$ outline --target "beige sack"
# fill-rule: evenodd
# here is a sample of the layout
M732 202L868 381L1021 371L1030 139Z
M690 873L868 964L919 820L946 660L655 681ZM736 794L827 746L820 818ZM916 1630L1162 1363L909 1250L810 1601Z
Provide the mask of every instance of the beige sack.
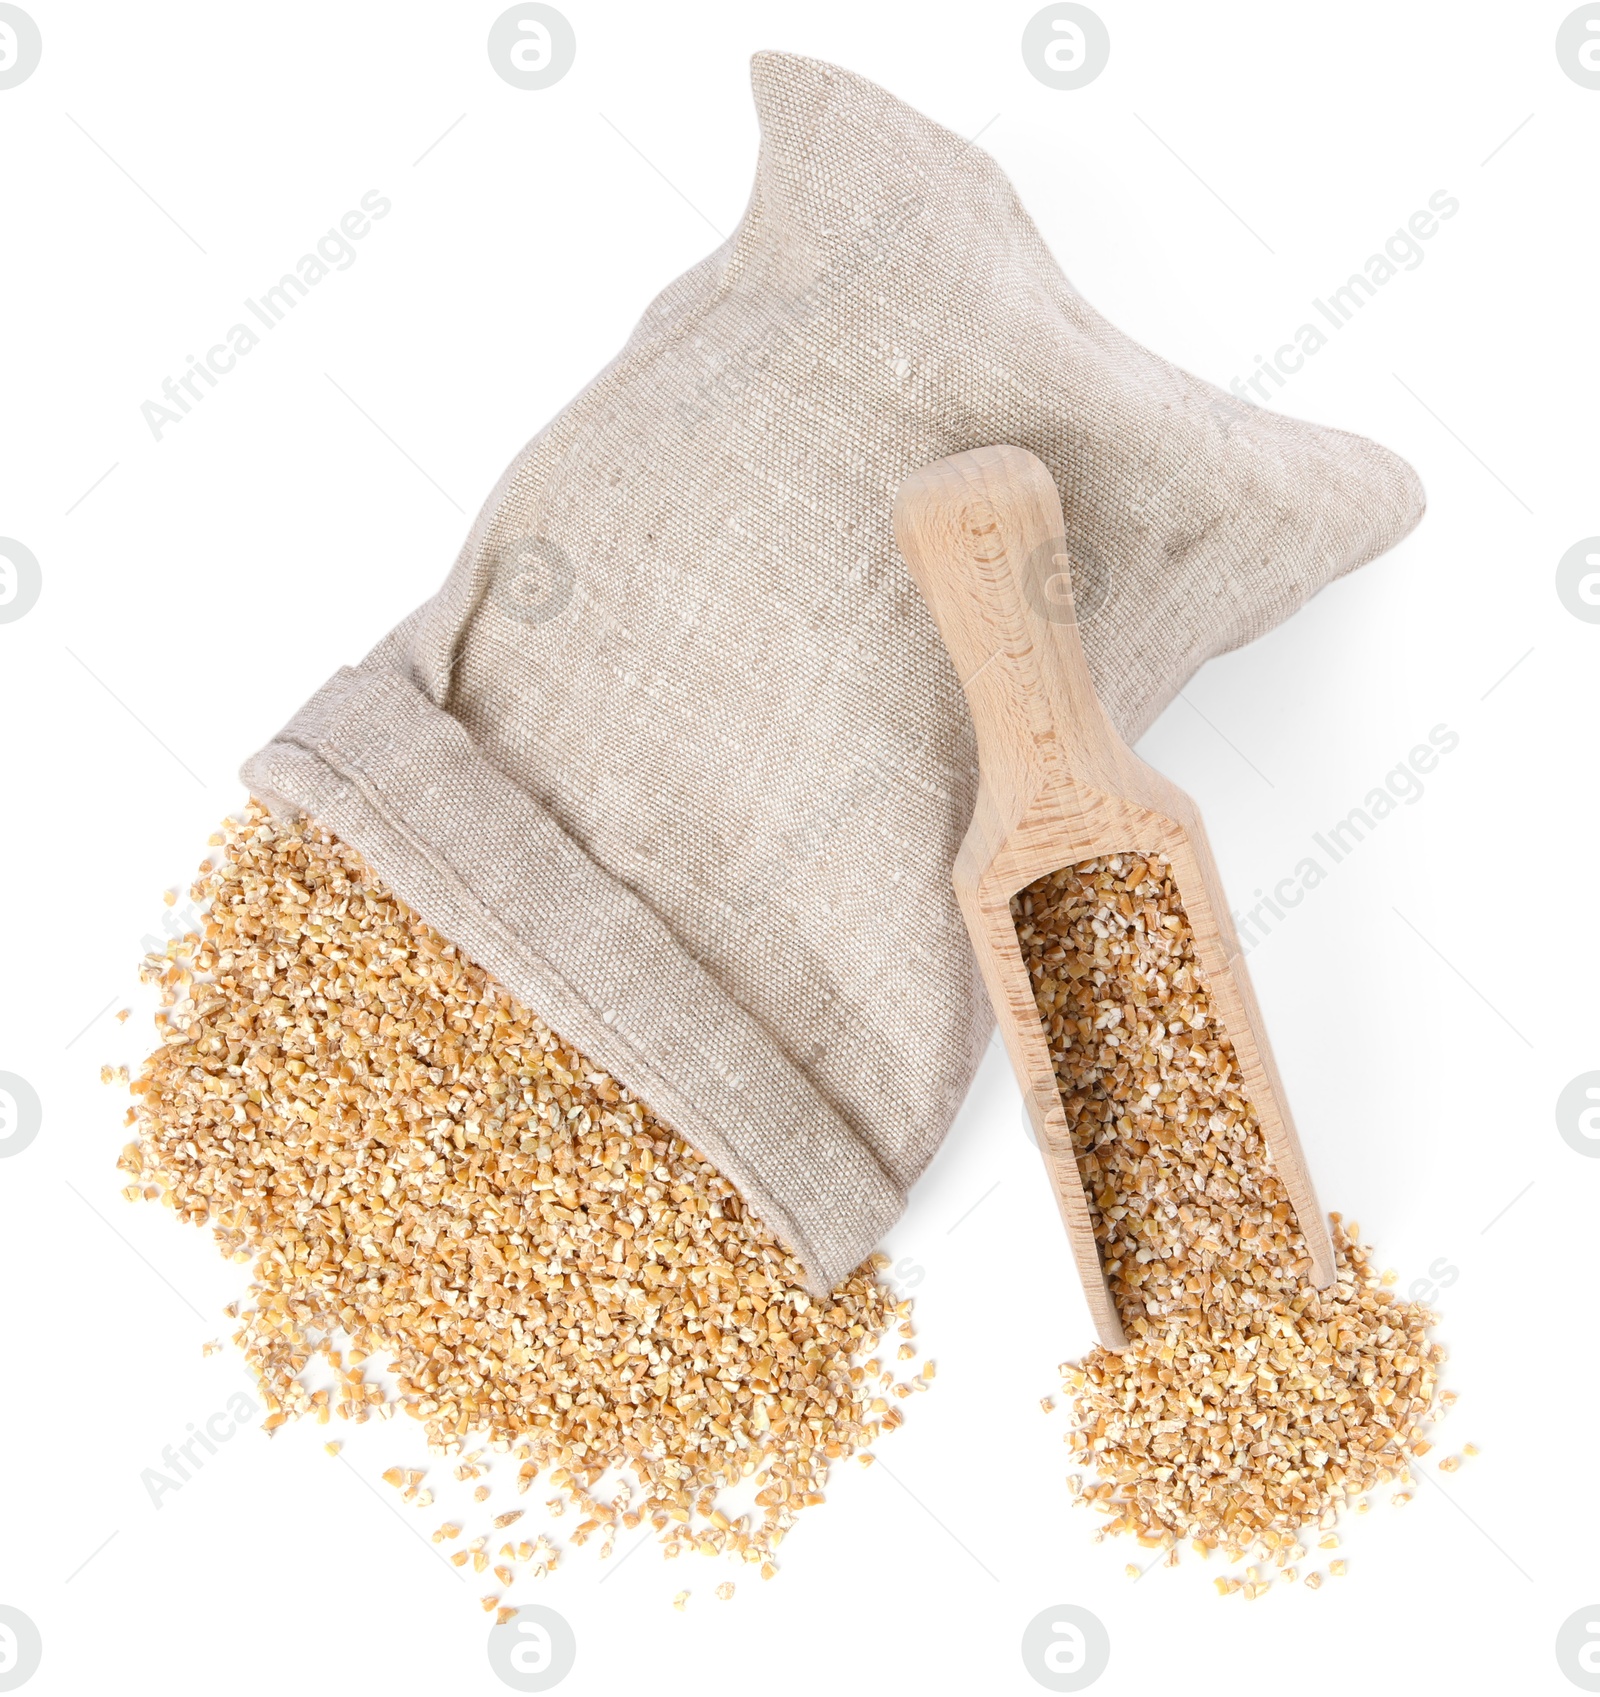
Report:
M243 770L249 789L283 816L310 813L359 850L407 902L713 1160L825 1290L869 1253L948 1131L993 1025L949 882L976 788L972 731L954 672L890 537L892 493L912 467L984 443L1017 443L1045 460L1062 491L1089 659L1111 717L1132 740L1206 659L1271 629L1326 583L1393 545L1420 517L1423 495L1410 467L1374 443L1247 408L1130 342L1074 293L991 158L857 76L807 58L761 53L753 69L762 139L754 193L735 234L656 299L620 356L526 447L488 499L445 585L355 668L341 670Z

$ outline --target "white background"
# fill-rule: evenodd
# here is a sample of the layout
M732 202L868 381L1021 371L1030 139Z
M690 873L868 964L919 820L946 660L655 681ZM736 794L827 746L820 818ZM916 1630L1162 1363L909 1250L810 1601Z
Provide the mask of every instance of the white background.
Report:
M39 71L0 97L1 530L38 555L44 590L30 614L0 628L4 803L0 1068L29 1078L45 1104L42 1134L0 1169L0 1264L6 1291L0 1598L38 1623L45 1660L30 1689L497 1691L476 1598L373 1481L384 1466L424 1459L409 1422L349 1430L346 1466L323 1455L319 1428L243 1432L156 1510L139 1474L247 1383L234 1349L202 1359L245 1275L161 1210L123 1204L114 1167L125 1098L96 1082L103 1061L137 1063L151 1028L133 971L166 887L187 882L218 817L241 801L235 769L336 665L352 660L441 580L477 504L521 444L614 354L647 301L739 219L756 159L746 60L756 47L807 51L866 74L999 157L1075 284L1119 325L1185 367L1221 381L1246 373L1440 188L1462 209L1276 400L1286 411L1371 434L1419 467L1431 505L1418 533L1248 650L1207 666L1144 740L1145 756L1200 798L1236 906L1275 881L1441 722L1461 745L1250 957L1323 1202L1358 1218L1404 1286L1438 1262L1456 1274L1440 1300L1458 1403L1440 1452L1475 1440L1482 1457L1351 1524L1344 1580L1219 1601L1198 1561L1133 1582L1067 1499L1063 1416L1037 1406L1090 1336L1046 1183L998 1050L890 1243L940 1375L869 1474L850 1466L785 1544L780 1578L713 1602L718 1565L624 1546L604 1569L584 1549L537 1595L573 1623L580 1652L566 1691L1037 1691L1018 1654L1025 1623L1060 1601L1092 1608L1112 1638L1102 1691L1571 1690L1553 1654L1559 1623L1600 1596L1594 1562L1595 1216L1600 1170L1556 1135L1556 1094L1596 1066L1591 735L1600 634L1556 598L1558 557L1598 531L1595 176L1600 97L1562 74L1553 43L1567 4L1096 4L1112 35L1110 68L1085 90L1046 89L1021 60L1025 6L562 3L579 39L575 69L551 90L521 93L492 73L484 43L500 4L28 4L45 40ZM357 252L158 444L139 409L371 188L394 203Z

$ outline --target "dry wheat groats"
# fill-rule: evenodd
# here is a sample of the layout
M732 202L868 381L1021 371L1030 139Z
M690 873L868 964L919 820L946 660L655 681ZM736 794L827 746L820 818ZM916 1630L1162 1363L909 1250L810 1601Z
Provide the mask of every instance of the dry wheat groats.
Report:
M1098 1349L1065 1373L1075 1396L1074 1456L1097 1476L1078 1495L1108 1516L1104 1532L1132 1534L1144 1545L1268 1550L1280 1568L1305 1555L1295 1532L1328 1523L1347 1498L1404 1474L1435 1402L1441 1349L1427 1340L1430 1311L1393 1295L1371 1272L1355 1232L1334 1219L1338 1283L1321 1293L1305 1282L1310 1260L1239 1079L1232 1048L1213 1020L1170 869L1129 854L1084 862L1038 879L1013 900L1013 917L1048 1039L1104 1265L1131 1346L1121 1354Z
M613 1080L597 1072L399 901L351 850L316 828L286 829L254 807L212 840L220 852L191 891L206 913L205 932L148 963L162 990L161 1045L132 1084L139 1137L123 1153L130 1197L160 1198L192 1224L210 1224L223 1250L252 1268L254 1282L237 1337L267 1399L269 1428L298 1415L365 1417L399 1402L440 1446L520 1443L522 1489L540 1472L581 1512L572 1542L650 1521L669 1547L735 1555L772 1572L771 1555L800 1508L820 1501L829 1468L901 1422L900 1398L928 1382L864 1359L892 1325L909 1338L909 1302L897 1304L864 1266L821 1303L804 1291L799 1266L743 1208L735 1189ZM735 1520L717 1506L718 1491L746 1480L756 1487L753 1513ZM644 1494L601 1501L589 1493L608 1469L631 1475ZM308 1390L305 1372L332 1363L334 1389ZM392 1363L397 1392L367 1378L368 1368Z
M553 1514L575 1509L566 1542L609 1550L619 1529L654 1526L668 1555L692 1549L774 1570L773 1552L801 1508L819 1502L830 1467L900 1423L903 1400L932 1382L933 1362L913 1370L909 1302L896 1303L864 1266L823 1303L805 1293L798 1267L713 1168L421 921L349 849L315 827L286 828L254 806L213 840L218 852L192 889L206 927L146 965L161 990L160 1047L132 1083L139 1136L123 1153L130 1197L163 1200L253 1271L238 1335L275 1427L297 1416L415 1415L468 1481L487 1465L472 1444L515 1450L520 1491L545 1477ZM1105 1528L1153 1547L1260 1551L1288 1579L1346 1498L1404 1473L1435 1400L1440 1349L1426 1340L1429 1313L1372 1279L1354 1231L1335 1230L1340 1282L1323 1294L1304 1285L1304 1249L1194 966L1192 943L1166 868L1129 856L1089 862L1036 881L1013 904L1113 1292L1133 1346L1070 1368L1073 1456L1092 1477L1076 1494L1106 1514ZM552 1572L561 1553L547 1535L517 1537L512 1510L480 1535L450 1519L433 1533L452 1563L495 1578ZM385 1478L420 1509L433 1502L420 1470L393 1468ZM1220 1587L1259 1596L1271 1581L1255 1571ZM749 1513L727 1509L720 1493L748 1483Z

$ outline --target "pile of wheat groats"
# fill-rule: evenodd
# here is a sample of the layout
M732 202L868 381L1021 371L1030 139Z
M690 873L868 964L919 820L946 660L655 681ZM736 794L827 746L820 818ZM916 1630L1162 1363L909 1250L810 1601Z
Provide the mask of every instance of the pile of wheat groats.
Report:
M929 1381L867 1358L889 1330L908 1348L910 1307L877 1283L875 1258L820 1301L804 1290L801 1269L710 1164L424 923L346 846L312 825L289 829L255 806L221 832L192 892L205 929L146 962L161 995L160 1046L132 1082L138 1138L123 1153L130 1197L159 1198L190 1223L209 1224L223 1250L254 1273L237 1336L267 1404L269 1429L297 1416L365 1418L402 1409L423 1421L431 1444L453 1452L472 1439L524 1450L524 1478L541 1471L599 1526L655 1525L668 1549L734 1555L771 1571L773 1552L801 1508L820 1502L830 1468L902 1422L901 1401ZM609 1469L630 1476L643 1493L625 1508L588 1494ZM744 1482L754 1509L736 1518L718 1508L718 1492ZM309 1378L332 1367L332 1385L312 1391Z
M1366 1252L1333 1215L1337 1283L1321 1293L1308 1284L1309 1256L1240 1079L1235 1054L1212 1014L1171 870L1157 861L1127 854L1087 861L1039 878L1013 899L1013 918L1047 1038L1108 1283L1131 1345L1121 1353L1098 1349L1064 1373L1074 1401L1073 1455L1097 1476L1074 1493L1108 1516L1099 1535L1127 1534L1146 1546L1175 1552L1180 1539L1239 1556L1259 1550L1291 1577L1308 1528L1327 1534L1340 1507L1375 1486L1400 1479L1428 1446L1421 1432L1437 1408L1441 1347L1428 1341L1431 1311L1397 1296L1371 1271Z

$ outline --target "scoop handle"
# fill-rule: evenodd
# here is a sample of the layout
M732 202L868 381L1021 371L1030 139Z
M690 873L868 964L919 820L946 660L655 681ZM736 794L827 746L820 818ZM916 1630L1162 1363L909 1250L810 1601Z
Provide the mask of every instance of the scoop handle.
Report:
M1048 470L1034 455L1012 445L982 447L924 466L903 481L896 496L893 520L902 554L937 624L968 701L975 727L983 782L1002 819L1013 817L1059 762L1089 782L1112 778L1119 739L1102 712L1079 636L1060 498Z

